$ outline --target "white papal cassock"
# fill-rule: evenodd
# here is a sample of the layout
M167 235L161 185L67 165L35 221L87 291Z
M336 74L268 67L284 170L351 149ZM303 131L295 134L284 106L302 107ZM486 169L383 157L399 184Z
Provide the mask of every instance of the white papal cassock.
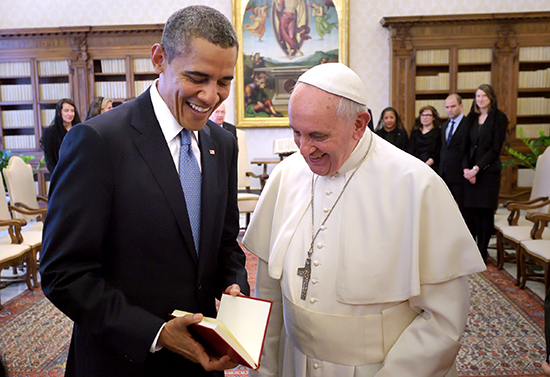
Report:
M290 156L278 165L269 179L243 241L245 247L260 258L256 284L256 296L275 301L259 370L260 376L386 377L431 377L456 375L454 363L469 310L468 274L484 270L485 266L454 201L443 181L425 164L388 143L367 130L351 156L333 176L314 176L314 232L319 228L360 160L368 154L314 242L311 277L306 300L301 300L302 278L297 273L298 267L303 267L312 238L311 187L313 174L299 153Z

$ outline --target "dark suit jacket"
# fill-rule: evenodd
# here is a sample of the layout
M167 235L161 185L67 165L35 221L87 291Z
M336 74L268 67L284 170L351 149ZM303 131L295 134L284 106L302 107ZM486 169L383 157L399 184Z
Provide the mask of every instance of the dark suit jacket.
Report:
M50 173L52 173L56 166L59 160L59 150L62 142L67 132L65 128L56 126L52 124L49 127L44 129L42 137L40 141L41 147L44 152L44 156L47 168Z
M476 175L476 184L465 183L465 196L464 203L465 207L480 208L491 208L497 210L502 166L500 158L500 154L506 135L508 120L505 114L498 109L490 112L483 125L479 126L477 120L479 115L474 112L470 112L467 117L468 133L465 144L465 153L463 159L463 168L471 168L476 165L481 169Z
M447 145L446 135L450 121L445 122L442 126L441 131L441 144L439 173L444 179L447 184L464 184L465 180L463 173L462 161L464 154L464 147L468 129L466 122L466 116L464 116L459 124L454 126L458 128L456 128L448 146Z
M232 133L235 137L236 139L236 127L230 123L224 122L222 124L222 127Z
M501 111L497 109L490 112L483 125L480 128L477 123L478 114L472 111L467 115L468 133L465 144L465 153L463 157L462 168L471 168L477 164L480 169L480 173L485 172L497 172L501 171L502 165L499 157L506 135L508 120L505 114Z
M215 317L215 300L230 284L237 283L245 294L249 294L243 253L236 240L239 231L236 182L237 144L235 138L210 121L199 133L202 169L202 209L200 253L196 255L180 180L159 124L154 114L148 90L138 98L73 128L67 135L61 147L60 160L51 182L49 207L44 226L43 254L40 269L44 293L55 305L75 322L66 375L71 376L210 376L200 366L166 350L150 354L149 349L162 324L170 319L169 315L175 308Z
M374 128L373 117L372 112L370 108L367 109L367 110L370 116L370 119L367 125L370 130L374 132L375 131Z

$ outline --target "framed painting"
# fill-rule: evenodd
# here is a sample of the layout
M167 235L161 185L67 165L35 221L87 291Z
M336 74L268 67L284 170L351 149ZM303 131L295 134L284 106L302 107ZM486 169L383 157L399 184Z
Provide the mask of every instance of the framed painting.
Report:
M349 0L232 0L234 25L238 35L240 47L236 70L236 122L238 127L275 127L288 126L288 113L287 108L291 90L299 76L312 66L329 62L340 62L348 65L348 49L349 41L348 22L349 16L348 12Z

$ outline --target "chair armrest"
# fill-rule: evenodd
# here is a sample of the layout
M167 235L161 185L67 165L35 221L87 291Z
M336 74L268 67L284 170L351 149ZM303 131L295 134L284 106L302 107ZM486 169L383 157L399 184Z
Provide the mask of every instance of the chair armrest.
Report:
M47 208L32 208L22 203L15 203L14 205L10 205L9 207L10 209L23 214L28 215L45 215L47 211Z
M26 225L26 220L22 219L12 219L8 220L0 220L0 226L8 226L8 232L10 236L11 242L13 244L21 244L23 241L23 237L21 231L22 226Z
M537 197L537 198L526 201L508 201L502 204L506 208L508 208L508 206L514 204L518 204L529 205L537 203L541 201L544 201L549 199L549 197Z
M542 239L542 234L544 230L548 225L550 221L550 213L530 213L526 215L527 219L534 222L533 228L531 230L531 239Z
M42 201L46 203L48 203L48 198L40 195L37 195L37 199L38 201Z
M252 177L255 178L261 178L261 176L256 174L252 172L246 172L246 176Z
M526 215L526 218L534 222L541 220L543 220L550 221L550 213L545 213L533 212Z
M510 226L517 226L520 214L520 210L524 209L529 210L540 208L550 204L550 200L545 200L536 204L525 204L517 202L515 203L510 203L506 208L511 211L511 212L507 219Z
M499 199L504 200L506 200L507 202L514 201L518 201L513 199L515 199L521 197L521 196L530 195L531 190L529 187L529 189L518 192L514 194L506 195L499 195Z

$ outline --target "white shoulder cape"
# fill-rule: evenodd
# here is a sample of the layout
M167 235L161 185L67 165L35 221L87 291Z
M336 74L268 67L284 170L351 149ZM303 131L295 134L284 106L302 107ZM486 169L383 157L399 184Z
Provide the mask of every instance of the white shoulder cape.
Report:
M420 285L444 282L469 274L485 270L485 266L478 250L446 185L432 169L416 158L404 152L367 130L363 138L338 174L349 174L367 150L370 138L374 138L368 155L348 187L338 206L343 206L344 216L343 232L333 235L341 238L342 247L336 287L338 300L350 304L367 304L402 301L420 294ZM244 247L269 264L269 275L275 279L281 279L284 260L292 237L311 237L311 234L298 234L295 229L304 215L310 216L311 182L312 173L301 155L297 152L280 163L274 170L265 187L243 240Z

